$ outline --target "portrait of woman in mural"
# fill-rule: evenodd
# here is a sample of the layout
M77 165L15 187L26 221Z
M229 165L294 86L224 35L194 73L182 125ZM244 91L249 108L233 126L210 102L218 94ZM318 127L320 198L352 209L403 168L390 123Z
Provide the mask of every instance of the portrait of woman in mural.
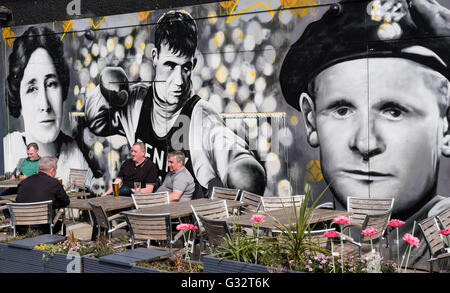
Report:
M309 144L313 147L320 147L320 156L323 175L330 186L337 202L345 208L347 197L352 196L374 198L395 198L392 218L399 218L408 222L402 229L403 233L411 231L413 223L438 214L450 207L450 198L436 194L441 156L450 156L449 103L450 96L449 89L450 42L448 38L450 19L441 18L442 14L450 15L449 11L435 2L417 0L408 5L402 1L379 1L350 3L343 1L340 11L330 9L321 20L310 24L297 42L292 45L284 60L280 75L280 85L287 102L302 112ZM306 50L316 52L307 59L303 55ZM425 251L425 244L420 248Z
M7 155L5 159L7 172L19 159L24 156L26 144L30 142L37 142L41 156L54 156L58 157L57 177L61 177L66 185L70 168L83 169L89 169L89 165L80 149L79 143L61 130L63 118L63 104L67 97L70 80L69 68L65 59L63 44L58 35L46 27L30 27L19 37L15 39L13 48L9 58L9 70L6 85L6 102L10 115L15 118L22 118L24 132L14 131L5 136L4 145ZM93 168L98 175L99 170Z

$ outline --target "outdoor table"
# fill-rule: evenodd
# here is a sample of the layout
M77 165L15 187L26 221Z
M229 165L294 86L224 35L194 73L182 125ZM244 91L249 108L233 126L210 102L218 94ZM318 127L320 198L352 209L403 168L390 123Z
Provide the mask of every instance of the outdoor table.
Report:
M66 208L73 208L81 210L86 210L90 211L91 207L88 202L90 200L95 203L102 205L106 212L129 208L134 207L134 203L131 197L127 197L123 196L113 197L112 195L108 195L103 197L97 197L88 199L72 198L70 203Z
M90 195L90 193L88 192L74 192L76 193L72 193L68 194L69 198L71 198L72 201L73 199L74 198L81 197L85 197ZM0 196L0 200L8 200L14 202L16 201L17 194L12 194L8 195Z
M261 214L266 216L263 221L258 223L258 227L262 229L270 231L273 230L279 230L280 226L280 223L289 227L289 224L295 224L296 220L293 208L287 208L285 209L279 209L267 212L260 211L244 215L235 215L230 216L227 220L227 224L231 226L234 224L244 227L254 227L255 222L250 220L251 216L257 214ZM338 215L350 216L351 213L344 211L324 209L313 209L307 223L312 224L331 221Z
M191 205L207 203L214 202L218 199L201 198L203 199L198 199L186 201L176 202L171 202L168 204L157 205L147 208L130 210L133 212L149 214L169 213L172 219L188 217L193 214L192 208L191 210ZM226 200L227 206L229 208L233 208L247 205L248 204L240 201Z
M0 181L0 188L10 188L17 187L18 185L23 179L18 180L14 179L10 179L6 180Z

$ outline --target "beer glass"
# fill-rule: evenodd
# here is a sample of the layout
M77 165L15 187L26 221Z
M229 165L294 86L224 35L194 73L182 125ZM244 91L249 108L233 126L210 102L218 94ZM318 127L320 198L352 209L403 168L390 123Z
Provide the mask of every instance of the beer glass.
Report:
M138 194L141 192L141 182L134 182L134 185L135 193Z
M118 197L119 195L119 183L113 183L113 195L114 197Z

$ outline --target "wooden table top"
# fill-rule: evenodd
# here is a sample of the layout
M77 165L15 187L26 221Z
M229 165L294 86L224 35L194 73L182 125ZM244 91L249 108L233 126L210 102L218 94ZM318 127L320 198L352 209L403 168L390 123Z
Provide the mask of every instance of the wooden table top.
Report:
M74 192L76 193L72 193L68 194L68 195L71 200L78 197L85 197L90 195L90 193L86 192ZM14 202L16 201L17 194L10 194L12 195L8 195L0 196L0 200L8 200Z
M135 209L131 210L132 212L150 214L165 213L169 213L172 219L187 217L193 214L191 207L191 205L207 203L217 201L217 199L202 198L204 199L198 199L186 201L178 202L172 202L168 204L163 205L159 205L149 208L139 209ZM233 208L247 205L248 204L240 201L226 200L228 208Z
M10 179L6 180L0 181L0 188L6 188L17 187L18 185L23 179L19 180L13 179Z
M104 197L96 197L88 199L71 198L71 202L67 208L74 208L82 210L92 210L88 202L90 200L95 203L101 204L106 212L111 211L128 208L134 208L134 203L131 197L119 196L116 198L111 195L108 195Z
M258 224L261 229L274 230L279 230L280 223L284 225L289 225L289 223L295 223L296 219L293 209L279 209L268 212L257 212L249 214L243 215L230 216L227 220L228 225L238 224L239 226L248 227L252 227L255 223L254 221L250 221L251 216L255 214L261 214L266 216L263 221ZM344 211L324 209L313 209L309 219L307 222L310 224L313 224L321 222L325 222L333 220L338 215L350 216L351 213Z

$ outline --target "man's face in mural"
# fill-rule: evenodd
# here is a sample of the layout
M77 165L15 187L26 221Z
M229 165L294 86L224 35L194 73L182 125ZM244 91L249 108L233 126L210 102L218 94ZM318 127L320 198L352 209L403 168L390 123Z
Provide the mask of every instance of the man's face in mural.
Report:
M62 116L63 101L61 84L58 79L57 73L52 59L46 50L42 48L37 48L31 55L20 84L20 96L25 129L27 138L36 138L32 140L44 143L51 143L56 139L60 131Z
M188 94L191 86L191 75L196 63L196 59L193 57L186 56L179 53L174 53L169 47L168 43L162 43L159 52L155 47L152 52L153 62L155 69L155 78L156 82L155 85L158 96L165 103L171 105L175 105Z
M446 133L448 128L447 120L441 116L438 104L438 82L432 82L433 79L442 81L444 77L427 68L412 61L396 58L373 58L348 61L337 64L324 70L316 77L314 86L315 105L309 96L303 94L300 101L308 133L308 139L311 145L320 147L322 170L327 181L331 184L336 197L344 205L348 196L379 198L395 197L395 213L402 213L410 211L434 194L437 180L438 164L441 150L447 152L448 137Z

